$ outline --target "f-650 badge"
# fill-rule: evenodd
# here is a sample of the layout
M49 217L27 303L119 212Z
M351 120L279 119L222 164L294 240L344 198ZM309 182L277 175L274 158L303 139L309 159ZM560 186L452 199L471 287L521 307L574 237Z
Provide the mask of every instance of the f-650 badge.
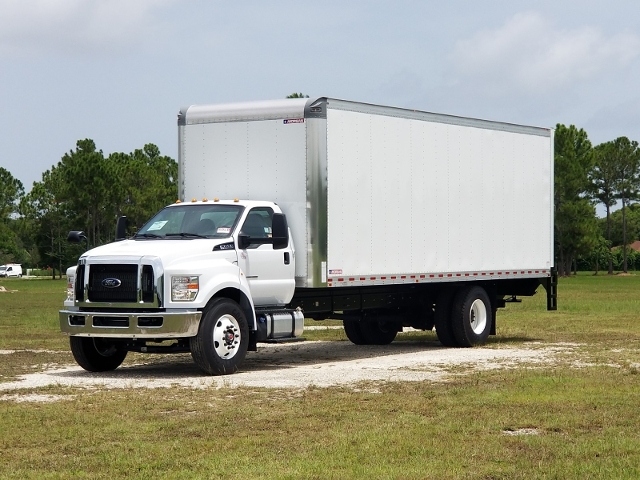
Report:
M101 283L103 287L110 288L116 288L122 285L122 281L116 278L104 278Z
M228 242L230 243L226 243L218 245L213 248L213 251L226 250L231 250L235 249L235 244L232 242Z

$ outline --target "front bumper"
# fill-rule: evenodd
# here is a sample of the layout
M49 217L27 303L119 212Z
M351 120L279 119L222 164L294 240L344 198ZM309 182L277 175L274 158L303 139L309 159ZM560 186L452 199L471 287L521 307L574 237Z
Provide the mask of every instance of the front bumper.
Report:
M202 312L195 310L166 311L150 313L131 313L90 312L74 310L60 310L59 315L60 326L62 333L75 336L94 337L128 338L135 339L165 339L191 337L197 335Z

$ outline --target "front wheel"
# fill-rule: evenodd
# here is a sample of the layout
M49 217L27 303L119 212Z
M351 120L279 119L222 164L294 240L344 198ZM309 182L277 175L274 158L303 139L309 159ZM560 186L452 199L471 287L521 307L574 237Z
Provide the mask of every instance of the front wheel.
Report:
M122 345L104 338L86 337L80 337L72 336L70 339L70 347L75 360L84 369L91 372L101 372L113 370L120 366L124 360L128 352Z
M222 375L235 373L246 356L249 339L249 328L244 312L237 303L230 299L222 298L216 300L209 306L204 311L197 336L190 338L190 350L195 363L205 373L211 375Z
M492 308L490 300L486 292L482 287L475 286L460 289L456 296L453 304L452 319L453 334L459 346L466 347L476 346L485 343L491 331L492 323Z

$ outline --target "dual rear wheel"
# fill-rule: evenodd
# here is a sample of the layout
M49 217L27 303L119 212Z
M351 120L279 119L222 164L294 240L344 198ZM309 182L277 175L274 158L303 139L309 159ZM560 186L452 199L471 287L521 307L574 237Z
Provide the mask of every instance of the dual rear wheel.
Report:
M470 347L484 344L489 336L492 329L493 313L490 298L484 289L478 286L467 286L455 290L451 289L442 291L436 304L435 315L435 324L436 332L440 341L444 346L453 347Z
M438 296L434 315L434 322L438 338L445 347L470 347L484 344L492 331L493 313L490 297L482 287L472 285L456 289L452 288L444 288ZM394 324L388 324L372 321L343 320L344 328L347 338L356 345L385 345L391 343L396 337L398 330Z
M346 336L351 342L357 345L386 345L392 342L395 338L398 332L397 327L391 323L384 323L375 321L363 322L355 320L344 320L343 323Z

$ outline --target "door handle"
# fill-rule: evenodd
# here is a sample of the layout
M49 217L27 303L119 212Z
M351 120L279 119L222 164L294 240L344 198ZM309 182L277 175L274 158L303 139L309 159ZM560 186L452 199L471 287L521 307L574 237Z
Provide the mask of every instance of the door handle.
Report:
M289 252L284 252L284 263L285 265L289 265L290 263L290 256Z

